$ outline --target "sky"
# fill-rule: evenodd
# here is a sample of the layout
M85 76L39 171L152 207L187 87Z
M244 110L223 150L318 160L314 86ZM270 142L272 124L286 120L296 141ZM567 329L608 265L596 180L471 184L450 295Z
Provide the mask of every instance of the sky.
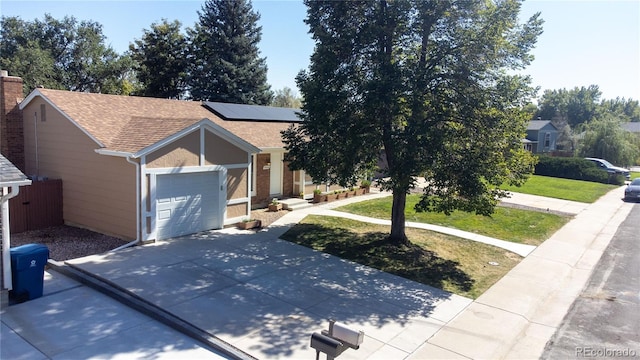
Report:
M524 2L521 12L522 22L538 11L544 20L543 31L533 52L535 59L522 73L532 76L533 85L540 88L539 96L546 90L598 85L602 93L601 99L630 98L640 101L640 0L605 0L601 1L571 0L530 0ZM92 20L102 25L107 44L119 53L125 52L133 41L142 37L143 31L164 18L170 21L179 20L184 28L191 27L197 22L204 0L122 0L104 1L92 0L61 1L1 0L0 5L0 15L5 16L18 16L24 20L42 19L46 12L59 20L66 15L73 16L79 20ZM290 87L296 91L295 77L299 71L307 68L314 44L303 21L307 11L301 0L253 0L253 8L261 15L262 39L259 45L262 57L266 57L268 68L268 81L274 90Z

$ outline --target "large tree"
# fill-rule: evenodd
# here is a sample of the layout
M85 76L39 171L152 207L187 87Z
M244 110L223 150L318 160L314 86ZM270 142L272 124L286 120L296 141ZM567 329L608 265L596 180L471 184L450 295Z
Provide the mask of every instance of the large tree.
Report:
M565 89L553 90L546 90L539 101L539 110L537 115L544 120L553 120L556 125L562 126L568 124L572 127L590 121L596 117L598 111L601 93L597 85L591 85L587 87L576 87L570 90Z
M275 94L271 102L271 106L280 107L292 108L296 108L296 109L301 107L301 99L297 95L292 89L288 87L283 88L275 91Z
M622 120L610 114L607 114L581 125L583 136L579 143L578 152L580 156L603 158L615 164L624 165L628 165L635 164L640 154L640 149L638 139L634 134L623 129L622 125Z
M248 104L266 105L270 103L272 96L267 80L267 72L266 59L259 56L258 44L261 38L261 28L257 23L260 17L248 0L207 0L198 14L199 20L194 29L189 29L190 47L189 91L193 99Z
M640 104L637 100L621 98L603 100L600 105L601 109L603 113L608 113L620 118L626 121L635 122L640 122Z
M532 59L530 51L542 29L538 13L523 24L518 23L520 1L386 0L349 2L305 0L308 9L306 21L316 44L309 70L298 74L297 81L303 97L303 123L284 132L283 136L293 168L304 168L315 180L350 185L383 154L386 160L384 188L393 192L390 239L399 244L406 243L405 216L406 195L415 184L415 176L425 176L427 184L417 209L450 213L456 209L490 215L500 198L507 195L497 187L505 182L520 184L532 170L534 159L521 145L528 119L522 108L527 98L534 95L529 78L515 75L513 70L522 70Z
M105 45L101 24L89 21L79 21L72 17L64 17L61 21L46 14L43 20L24 21L17 17L2 17L0 24L0 66L11 74L23 78L26 93L38 86L76 91L85 91L111 93L126 93L129 69L131 64L129 58L118 55L112 48Z
M181 23L176 20L170 23L164 18L161 23L153 23L150 30L144 30L142 38L134 41L129 47L132 59L135 61L134 68L141 87L140 93L145 96L176 99L184 97L187 69L187 40L181 32Z

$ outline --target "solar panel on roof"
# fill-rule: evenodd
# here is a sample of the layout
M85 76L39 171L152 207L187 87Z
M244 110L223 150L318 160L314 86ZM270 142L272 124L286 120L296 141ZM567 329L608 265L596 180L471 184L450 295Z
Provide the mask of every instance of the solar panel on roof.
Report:
M255 105L235 104L216 102L204 102L205 106L226 120L238 120L261 121L295 122L300 122L302 121L298 115L301 110L297 109L265 106Z

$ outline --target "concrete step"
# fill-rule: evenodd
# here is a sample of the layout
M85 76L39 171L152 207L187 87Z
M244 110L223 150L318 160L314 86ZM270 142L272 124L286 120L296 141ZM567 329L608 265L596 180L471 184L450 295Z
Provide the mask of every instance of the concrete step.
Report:
M283 209L286 210L293 211L293 210L305 208L313 206L308 200L301 199L297 198L291 198L289 199L285 199L278 201L283 204Z

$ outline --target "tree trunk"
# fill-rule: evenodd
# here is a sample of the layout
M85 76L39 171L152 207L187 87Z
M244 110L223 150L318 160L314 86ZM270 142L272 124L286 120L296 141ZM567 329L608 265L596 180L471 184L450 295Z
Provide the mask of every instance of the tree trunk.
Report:
M405 232L405 217L406 197L407 195L405 190L393 190L393 199L391 221L391 232L389 238L391 241L398 245L408 245L409 241Z

